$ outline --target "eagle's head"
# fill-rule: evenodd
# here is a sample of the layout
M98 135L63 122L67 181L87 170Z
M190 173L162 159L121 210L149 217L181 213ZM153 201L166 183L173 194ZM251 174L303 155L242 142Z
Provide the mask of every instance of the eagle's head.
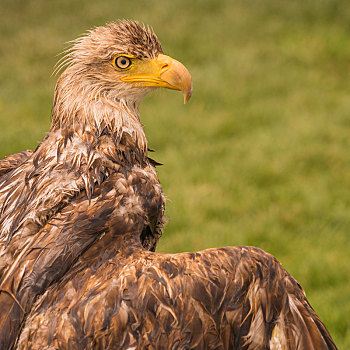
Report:
M96 101L102 98L114 102L122 102L130 106L138 106L144 96L156 87L163 87L183 91L185 103L190 99L192 91L192 82L190 74L184 65L170 57L163 54L161 45L157 37L152 30L136 22L124 21L119 23L111 23L103 27L97 27L73 42L73 46L63 61L63 66L66 62L67 68L59 79L56 90L55 102L67 104L72 103L68 110L73 113L85 106L90 101Z

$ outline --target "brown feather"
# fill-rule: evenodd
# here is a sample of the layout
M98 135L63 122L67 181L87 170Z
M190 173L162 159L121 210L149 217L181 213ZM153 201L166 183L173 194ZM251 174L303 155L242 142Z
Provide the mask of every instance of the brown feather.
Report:
M7 156L0 160L0 177L15 168L16 168L24 162L30 157L33 152L32 150L25 150L27 151L23 151Z
M124 206L135 198L135 192L144 195L134 206L144 205L143 219L145 223L140 232L145 248L153 250L162 231L164 207L164 198L155 172L148 159L147 143L140 120L138 107L142 98L151 88L124 90L125 84L118 79L110 80L111 65L107 58L129 51L144 59L157 56L162 48L154 33L134 22L123 22L98 28L76 41L69 55L69 66L61 76L56 86L51 130L35 151L25 151L4 158L0 164L0 349L11 348L18 336L26 315L31 310L33 302L52 284L60 280L84 251L98 241L110 230L112 214L116 211L125 212ZM124 95L129 91L131 98Z
M274 257L259 249L251 247L230 247L207 250L195 253L170 254L158 254L144 250L135 232L144 224L139 210L129 204L128 213L132 226L126 227L130 234L119 236L119 232L112 233L109 239L106 235L99 243L99 252L89 249L79 259L73 268L65 276L60 284L52 286L37 303L26 321L17 349L27 349L26 338L32 338L40 331L39 343L31 343L28 349L57 348L55 347L79 349L81 345L84 349L107 348L113 344L113 348L206 349L336 349L328 332L308 303L300 286L282 267ZM58 321L55 330L50 329L49 325L54 320ZM114 219L119 222L122 218L117 215ZM65 343L60 342L64 337Z
M153 253L164 226L164 197L153 166L159 164L148 157L147 142L140 120L139 105L144 96L151 88L142 88L122 82L111 61L118 54L129 54L146 61L162 53L161 45L152 31L134 22L122 22L96 28L75 41L72 49L61 63L67 66L58 81L55 92L51 130L36 150L17 153L0 161L0 349L202 349L336 349L329 333L309 304L302 289L271 255L254 247L228 247L193 253L161 254Z

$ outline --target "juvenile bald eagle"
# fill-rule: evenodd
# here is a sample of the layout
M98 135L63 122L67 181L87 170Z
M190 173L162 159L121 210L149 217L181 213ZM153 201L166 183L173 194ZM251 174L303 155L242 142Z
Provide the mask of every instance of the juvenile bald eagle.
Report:
M156 34L134 22L120 22L97 28L75 41L72 51L67 56L67 68L58 80L55 93L51 130L36 150L18 153L0 161L0 349L7 349L308 349L336 349L327 330L307 301L302 289L271 255L259 249L250 247L232 247L172 255L153 253L164 224L164 197L151 160L148 156L147 142L140 122L139 107L142 98L156 86L184 91L185 102L191 97L192 85L190 74L182 64L164 55Z

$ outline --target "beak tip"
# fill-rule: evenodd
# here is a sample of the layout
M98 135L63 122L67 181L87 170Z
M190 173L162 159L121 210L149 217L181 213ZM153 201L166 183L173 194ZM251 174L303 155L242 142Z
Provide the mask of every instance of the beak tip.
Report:
M192 95L192 86L191 84L191 89L188 90L184 92L184 104L188 104L187 103L190 99Z

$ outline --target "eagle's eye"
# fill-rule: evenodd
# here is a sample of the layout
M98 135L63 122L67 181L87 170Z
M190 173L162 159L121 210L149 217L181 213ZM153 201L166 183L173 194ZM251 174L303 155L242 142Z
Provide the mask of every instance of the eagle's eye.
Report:
M115 59L115 66L120 69L124 69L128 68L131 64L131 59L125 56L120 56Z

